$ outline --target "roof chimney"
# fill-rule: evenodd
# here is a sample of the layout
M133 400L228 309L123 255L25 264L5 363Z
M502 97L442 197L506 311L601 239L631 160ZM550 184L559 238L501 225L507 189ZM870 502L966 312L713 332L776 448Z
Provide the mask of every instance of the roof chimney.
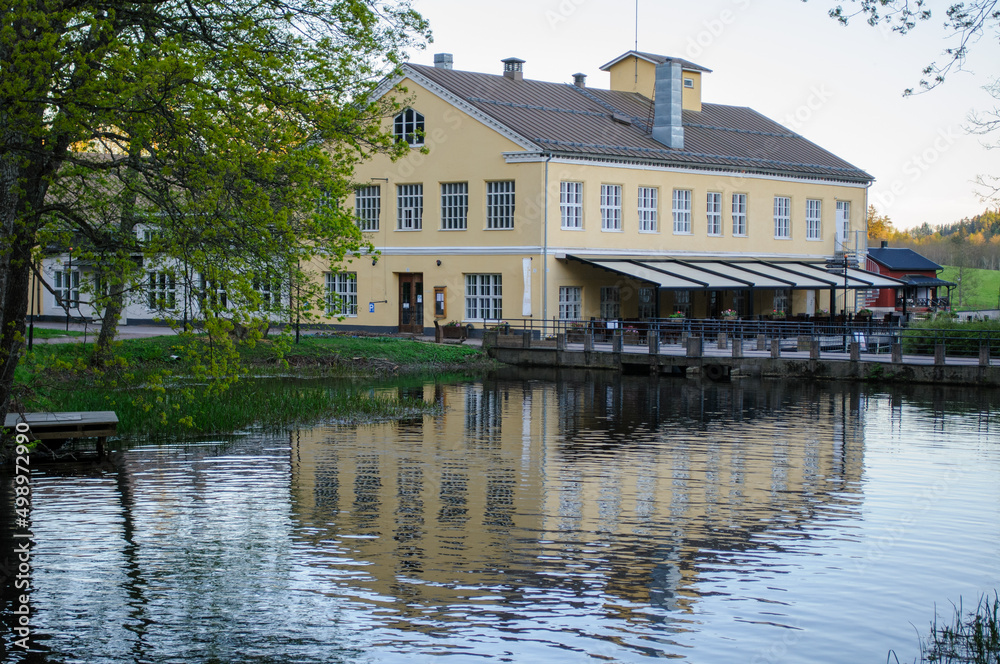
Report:
M881 243L880 248L884 249L888 248L889 243L888 242L887 240L882 240Z
M447 53L439 53L434 55L434 68L453 69L453 54Z
M673 149L684 149L684 135L682 109L683 97L682 64L675 60L669 60L655 67L654 119L652 134L653 139Z
M503 75L508 78L517 81L523 80L523 65L526 61L514 57L513 57L502 60L504 67Z
M575 87L584 88L586 87L585 83L586 75L582 73L577 73L573 75Z

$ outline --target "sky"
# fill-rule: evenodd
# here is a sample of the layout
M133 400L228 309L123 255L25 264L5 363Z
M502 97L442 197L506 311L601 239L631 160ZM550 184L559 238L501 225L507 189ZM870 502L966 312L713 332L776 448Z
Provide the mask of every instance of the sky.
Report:
M636 46L642 51L687 59L714 71L703 77L703 101L751 107L874 176L868 199L899 228L951 223L996 207L977 196L973 179L980 173L1000 174L1000 149L988 150L982 145L987 138L967 133L969 112L989 110L1000 104L982 89L1000 74L1000 44L993 33L973 45L963 71L950 73L943 87L904 98L903 90L917 87L924 65L947 61L943 52L951 43L942 23L948 0L927 0L934 16L904 37L856 18L847 28L827 16L834 0L638 0L638 22L634 0L505 0L487 3L477 0L413 0L413 8L428 19L435 41L424 50L409 53L411 62L431 65L434 53L452 53L455 69L500 74L504 57L523 58L525 78L571 83L576 72L587 74L587 87L609 88L609 75L599 67Z

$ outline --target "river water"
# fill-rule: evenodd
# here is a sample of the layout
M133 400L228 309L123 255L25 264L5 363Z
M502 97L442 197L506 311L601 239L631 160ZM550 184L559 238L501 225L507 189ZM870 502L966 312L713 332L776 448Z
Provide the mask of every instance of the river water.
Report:
M479 381L374 390L436 400L442 412L406 421L347 427L336 425L181 442L136 442L123 448L115 463L35 467L32 475L31 655L13 644L10 579L3 604L6 662L422 662L578 662L635 662L664 657L686 662L885 662L891 649L902 662L914 662L934 614L950 620L953 602L973 603L1000 584L1000 396L996 392L914 387L903 389L750 381L717 384L690 379L644 379L605 374L512 374ZM12 522L4 516L0 559L13 550ZM13 504L11 481L3 478L2 510Z

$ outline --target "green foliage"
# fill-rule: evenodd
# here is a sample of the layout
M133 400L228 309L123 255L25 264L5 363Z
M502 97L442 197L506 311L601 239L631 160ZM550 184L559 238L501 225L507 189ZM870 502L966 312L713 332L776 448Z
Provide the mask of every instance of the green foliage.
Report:
M902 333L903 353L933 355L936 344L943 343L949 356L959 356L978 357L980 344L987 343L994 349L1000 347L1000 321L992 320L968 322L958 322L950 316L940 316L925 320L912 322Z
M327 337L304 336L300 344L289 344L286 336L257 341L252 345L232 343L224 321L215 331L123 341L116 343L113 363L97 368L87 363L94 344L65 344L37 346L18 367L17 392L26 410L114 410L119 416L121 432L228 431L258 423L276 425L306 420L397 416L426 406L374 398L366 392L346 389L344 385L308 384L299 380L266 380L268 374L283 373L288 364L296 365L298 373L370 379L377 374L482 367L486 361L482 351L471 347L429 344L404 339L339 335ZM206 376L230 376L230 382L224 388ZM187 363L182 358L191 353L196 359ZM196 372L180 371L194 364Z
M357 229L348 204L354 165L375 151L401 156L409 147L395 142L382 121L400 102L373 94L384 76L393 72L409 47L421 47L429 35L426 22L403 0L301 0L250 2L239 0L178 0L123 6L89 0L68 4L6 0L0 34L0 291L0 412L7 404L19 342L27 305L25 295L33 248L60 249L94 270L98 281L82 289L104 317L101 343L90 362L99 373L113 360L108 352L122 302L141 289L149 272L161 273L182 292L202 294L179 303L169 294L151 302L181 329L197 316L211 333L210 356L203 362L194 350L180 355L190 371L224 388L239 372L222 332L224 318L237 327L262 319L309 318L314 283L304 266L329 269L351 253L369 249ZM264 298L260 284L290 284L296 298Z
M963 288L962 304L953 301L953 309L958 310L971 310L1000 309L1000 270L990 270L953 266L945 266L939 277L957 284L960 277Z
M965 613L961 603L955 608L955 614L951 624L939 625L936 617L932 624L929 643L922 645L921 661L949 664L1000 664L1000 598L995 591L993 598L982 596L974 612Z

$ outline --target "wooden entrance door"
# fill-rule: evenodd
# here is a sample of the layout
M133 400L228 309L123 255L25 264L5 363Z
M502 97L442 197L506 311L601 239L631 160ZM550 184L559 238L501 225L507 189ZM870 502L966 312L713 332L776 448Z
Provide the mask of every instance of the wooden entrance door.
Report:
M424 330L423 299L423 286L422 273L399 273L399 332L422 334Z

